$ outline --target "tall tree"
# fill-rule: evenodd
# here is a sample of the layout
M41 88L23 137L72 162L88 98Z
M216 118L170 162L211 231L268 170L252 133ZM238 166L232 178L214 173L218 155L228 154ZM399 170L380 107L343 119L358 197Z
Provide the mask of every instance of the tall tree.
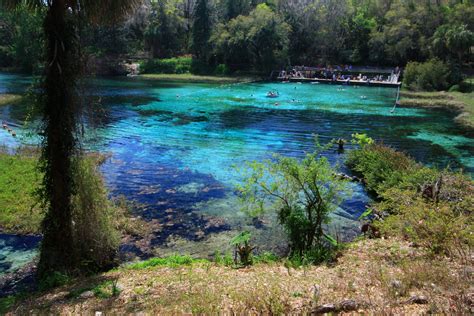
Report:
M80 269L81 260L80 255L75 250L72 215L73 209L72 200L75 189L75 173L78 150L76 132L78 113L78 99L76 95L76 87L80 71L78 28L83 20L92 23L106 23L115 22L136 5L136 0L0 0L0 6L11 9L25 3L30 7L46 7L47 12L43 24L46 41L46 59L43 86L43 120L44 126L41 164L44 175L42 193L48 209L43 225L43 238L40 257L39 270L40 277L48 275L51 271L58 271L64 273L77 273Z
M208 61L210 48L209 41L211 34L212 28L212 24L211 9L209 0L197 0L195 7L193 20L192 49L196 57L200 62L205 63Z

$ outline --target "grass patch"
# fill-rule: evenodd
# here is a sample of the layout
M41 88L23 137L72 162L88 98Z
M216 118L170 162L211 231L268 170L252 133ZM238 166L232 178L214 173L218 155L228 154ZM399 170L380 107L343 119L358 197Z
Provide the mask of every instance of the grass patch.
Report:
M37 167L38 161L38 154L37 150L28 148L19 148L15 154L11 154L1 147L0 150L0 230L6 233L19 234L36 234L40 233L41 223L44 216L44 211L35 194L41 183L42 177ZM144 236L149 235L152 229L150 223L140 219L131 220L129 211L130 209L130 203L122 197L113 201L108 201L106 206L112 218L113 226L125 235ZM104 155L92 154L88 154L87 159L94 165L100 165L105 159ZM105 190L96 173L92 178L99 182L97 186ZM84 210L84 206L78 201L79 197L76 197L74 203ZM91 188L91 183L85 185L86 188ZM96 193L100 190L97 188ZM104 211L105 207L101 210Z
M0 106L12 104L19 102L22 98L22 97L18 95L8 94L0 94Z
M117 284L117 280L108 280L98 285L92 289L92 291L97 298L106 299L117 296L119 295L121 291Z
M468 128L474 128L474 92L465 93L459 92L415 92L406 90L401 93L401 98L400 105L408 107L444 108L449 110L458 112L459 114L455 119L456 122Z
M259 79L252 77L230 77L210 76L196 75L187 73L185 74L147 74L139 75L138 77L143 79L152 80L156 80L172 82L198 83L212 83L225 84L247 82L251 82Z
M195 259L187 255L173 255L168 257L162 258L154 258L144 261L132 264L126 266L126 269L135 270L139 270L156 267L171 267L173 268L183 266L190 266L195 264L204 263L209 263L209 261L204 259Z
M9 297L0 298L0 315L5 315L12 306L16 303L17 299L17 297L15 296L7 296Z
M37 170L37 158L33 155L27 155L19 154L11 155L7 153L0 152L0 182L0 226L5 232L18 233L38 233L40 229L40 224L43 217L43 210L37 202L34 194L40 183L41 179Z

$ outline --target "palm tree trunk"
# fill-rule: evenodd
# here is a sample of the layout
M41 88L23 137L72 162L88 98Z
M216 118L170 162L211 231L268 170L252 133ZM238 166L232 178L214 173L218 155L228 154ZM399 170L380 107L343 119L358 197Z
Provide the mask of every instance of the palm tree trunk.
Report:
M75 146L74 130L75 126L75 107L74 88L77 76L75 55L76 49L73 24L67 22L67 13L64 0L53 0L44 22L44 30L47 37L47 57L46 74L44 84L44 131L45 135L42 156L42 166L44 173L44 197L49 203L48 212L43 222L43 237L39 267L39 277L45 276L53 271L68 273L72 272L76 266L79 258L74 258L74 247L71 198L74 189L73 172L73 158Z

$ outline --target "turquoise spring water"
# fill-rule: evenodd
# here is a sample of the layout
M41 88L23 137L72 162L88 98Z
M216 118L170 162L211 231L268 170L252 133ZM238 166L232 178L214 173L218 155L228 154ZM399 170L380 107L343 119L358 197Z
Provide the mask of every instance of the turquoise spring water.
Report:
M453 123L453 114L441 110L406 108L398 108L391 114L397 90L389 88L360 87L314 84L272 83L250 83L229 85L161 83L136 79L102 79L89 82L85 93L102 105L91 108L85 118L84 146L89 149L110 153L111 157L101 168L113 196L122 195L138 203L135 212L148 220L155 219L163 226L162 231L155 234L151 244L159 255L175 252L184 252L202 256L207 255L218 249L227 249L229 238L242 229L251 229L261 249L280 250L284 247L283 233L269 214L258 226L242 214L233 189L240 177L233 166L240 166L247 161L269 159L273 153L300 158L313 149L313 135L318 134L323 144L335 138L350 139L353 132L362 132L408 153L418 160L431 165L461 167L470 173L474 172L474 154L473 135ZM27 105L0 107L0 117L15 126L20 137L14 139L6 131L0 130L0 143L10 147L38 142L32 131L36 125L34 117L24 126L24 121L28 116ZM354 196L336 212L332 229L345 238L351 238L358 233L357 218L364 210L369 199L361 186L354 185ZM0 73L0 92L21 93L29 83L29 78ZM330 150L327 155L332 163L342 163L344 156ZM269 100L265 94L270 90L277 90L281 97Z

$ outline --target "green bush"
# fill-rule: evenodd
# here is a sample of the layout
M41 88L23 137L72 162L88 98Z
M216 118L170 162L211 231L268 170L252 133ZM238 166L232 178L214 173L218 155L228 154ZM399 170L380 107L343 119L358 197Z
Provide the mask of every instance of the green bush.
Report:
M404 175L411 172L419 167L417 163L406 155L386 146L379 144L371 144L349 152L346 163L351 169L363 177L368 189L379 194L383 193L386 189L395 185L403 181Z
M228 75L230 72L230 71L227 65L223 64L219 64L216 68L215 71L215 75L222 76Z
M403 84L409 89L416 90L435 91L433 90L439 91L448 89L452 85L459 82L453 82L457 76L452 76L450 68L447 64L437 59L432 59L424 63L412 62L408 63L405 69L403 77Z
M116 218L116 213L115 206L108 198L108 194L98 169L97 162L92 159L80 159L77 164L78 171L76 177L76 192L73 198L73 215L74 227L73 236L75 243L75 255L81 262L82 270L93 273L113 267L116 263L116 258L120 236L115 224Z
M245 231L232 238L231 243L235 248L235 250L238 255L240 260L240 264L244 266L250 266L253 262L252 253L255 247L251 245L251 234L249 231Z
M292 255L302 256L307 252L329 246L324 224L330 223L330 214L350 193L347 182L339 177L326 158L319 156L324 149L318 145L318 150L312 153L308 153L303 160L278 156L272 161L268 160L263 163L254 162L248 164L248 168L243 172L244 182L237 187L246 212L251 216L255 216L270 209L277 214L279 222L285 230L288 238Z
M151 59L144 61L140 63L140 71L143 73L170 74L182 74L191 72L192 61L192 57L175 57L177 58L161 59Z
M384 220L375 222L374 226L385 235L400 236L426 248L433 253L466 256L466 249L471 249L474 244L473 228L474 182L467 176L447 170L441 171L418 164L413 160L405 155L381 144L366 145L349 153L348 163L349 167L361 175L369 188L376 192L381 201L374 203L371 208Z
M392 214L383 221L376 222L376 226L384 233L390 235L400 235L423 247L427 248L430 252L437 254L456 255L460 254L464 255L465 249L472 249L474 243L472 213L456 212L450 203L446 201L435 203L431 200L422 197L414 191L404 191L397 189L389 190L385 195L386 197L391 196L390 200L385 200L384 204L390 207Z

